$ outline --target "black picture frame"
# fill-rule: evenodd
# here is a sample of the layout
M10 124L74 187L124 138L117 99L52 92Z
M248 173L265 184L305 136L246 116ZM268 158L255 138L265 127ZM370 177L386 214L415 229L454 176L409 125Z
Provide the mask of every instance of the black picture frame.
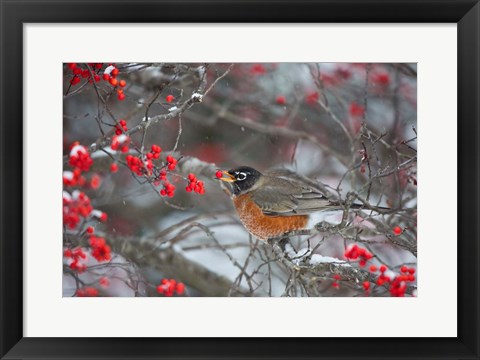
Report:
M56 359L194 358L264 358L448 358L479 359L479 290L480 286L479 271L479 147L480 5L477 0L358 0L240 1L236 0L88 1L24 1L0 0L1 24L0 171L0 229L1 233L0 284L0 355L2 359ZM23 23L53 23L69 23L115 22L120 23L159 22L247 22L346 23L350 22L413 23L457 23L458 29L458 288L458 338L448 338L221 338L27 338L23 336L23 150ZM294 336L294 327L285 329L285 335ZM440 197L449 196L444 192Z

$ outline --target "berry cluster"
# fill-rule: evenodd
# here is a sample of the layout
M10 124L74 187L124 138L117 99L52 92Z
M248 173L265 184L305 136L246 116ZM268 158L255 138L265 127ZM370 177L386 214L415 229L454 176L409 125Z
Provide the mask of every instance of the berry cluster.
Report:
M85 288L78 289L75 294L78 297L97 297L99 294L99 290L93 287L83 287Z
M409 268L404 265L401 269L402 274L396 276L391 283L389 290L392 296L403 297L405 294L408 282L412 282L416 280L414 275L415 271L415 268Z
M373 255L367 250L358 246L359 245L353 244L349 246L348 246L344 254L344 256L348 259L354 260L359 259L359 266L362 267L366 265L367 261L368 261L373 258Z
M77 85L81 80L81 78L85 78L90 82L92 82L90 70L88 69L83 69L75 63L68 63L68 67L72 72L72 77L69 83L73 86ZM103 64L101 63L89 63L90 68L92 69L94 81L96 82L100 81L100 77L97 72L102 68Z
M336 289L339 289L340 287L340 285L338 281L341 280L341 276L338 274L334 274L333 278L334 278L335 281L332 283L332 287Z
M167 178L167 172L165 170L161 170L158 177L158 180L163 181L165 181ZM155 184L156 186L160 185L160 182L159 182Z
M189 185L187 185L186 190L187 192L191 192L193 191L199 194L203 195L205 192L204 186L204 182L197 179L195 175L194 174L190 174L188 175Z
M386 282L390 282L390 276L386 275L387 268L384 264L379 267L380 275L377 279L376 283L380 286L384 285Z
M81 175L83 171L88 171L93 164L93 161L90 156L86 147L81 145L77 142L74 142L71 147L69 159L69 164L75 169L72 171L63 171L63 184L66 186L83 186L87 183L85 177ZM100 177L94 174L90 180L89 184L91 188L96 189L100 186Z
M63 174L63 184L66 186L76 186L76 185L80 186L84 186L86 182L86 181L85 177L81 176L81 169L77 168L73 170L75 171L64 171Z
M152 170L154 166L152 160L159 158L162 150L160 146L153 144L150 151L144 156L143 161L140 157L136 157L131 155L127 155L126 159L127 165L130 169L133 172L139 176L146 174L150 175L152 174ZM165 177L164 181L166 179L166 175ZM176 159L175 162L176 165Z
M397 275L391 271L387 274L388 270L385 265L381 265L378 269L380 273L376 281L376 285L381 286L387 284L389 285L389 291L392 296L400 297L404 297L407 287L407 282L415 282L415 268L410 268L404 265L400 268L401 274ZM370 269L371 272L377 272L377 267L371 264ZM364 286L365 290L368 290L365 286Z
M93 161L90 156L85 146L80 145L77 141L72 146L70 152L69 163L72 167L76 167L82 171L88 171L92 165Z
M96 235L91 235L89 241L89 243L92 249L91 253L94 258L99 262L108 261L111 259L111 248L106 242L104 238L95 236Z
M73 271L77 271L79 273L83 273L86 269L86 265L82 263L80 263L81 260L85 260L86 259L86 255L82 249L80 248L76 248L74 249L65 249L64 252L64 257L72 259L72 261L69 266Z
M122 135L114 135L112 138L111 145L111 149L116 151L120 149L121 153L125 153L129 151L130 139L130 137L124 134L120 134Z
M173 197L174 195L175 190L175 186L172 184L166 181L165 181L163 185L165 187L158 193L163 196Z
M154 145L151 146L151 151L146 155L147 157L147 159L158 159L162 150L160 146L154 144Z
M141 176L145 173L145 167L143 161L138 157L133 156L131 155L127 155L126 157L127 165L130 169L130 170L136 174L136 175ZM153 165L151 161L151 159L148 163L147 161L147 166L150 166L150 171L152 167L153 169Z
M109 65L104 71L103 78L104 80L109 82L110 84L116 88L117 88L117 96L120 101L124 100L125 98L124 90L123 89L126 85L126 81L124 80L120 80L120 82L117 78L118 73L119 75L119 70L116 66L112 65Z
M119 121L119 125L116 125L115 128L115 133L116 135L120 135L124 132L127 132L128 130L126 123L127 122L123 119Z
M94 210L91 204L90 198L84 193L80 191L74 190L71 195L66 191L63 192L63 222L67 227L71 229L75 229L82 218L86 219L91 216L97 217L101 221L107 221L107 214L98 210Z
M92 212L93 208L91 202L89 198L85 193L75 190L71 195L65 191L63 193L63 222L68 228L72 229L76 228L82 217L83 219L87 218Z
M169 154L166 158L167 164L168 169L170 170L174 170L176 167L178 160L173 157L170 155Z
M158 285L156 289L158 293L163 295L169 297L173 296L175 294L180 295L184 294L185 290L185 286L183 283L179 282L177 284L176 280L172 279L162 279L161 284Z

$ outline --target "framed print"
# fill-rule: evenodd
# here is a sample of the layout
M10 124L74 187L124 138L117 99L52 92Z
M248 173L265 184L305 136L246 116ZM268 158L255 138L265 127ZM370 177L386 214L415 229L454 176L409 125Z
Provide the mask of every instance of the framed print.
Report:
M255 2L39 2L30 3L2 1L1 196L1 358L273 358L445 357L478 359L478 169L479 5L476 1L446 2Z

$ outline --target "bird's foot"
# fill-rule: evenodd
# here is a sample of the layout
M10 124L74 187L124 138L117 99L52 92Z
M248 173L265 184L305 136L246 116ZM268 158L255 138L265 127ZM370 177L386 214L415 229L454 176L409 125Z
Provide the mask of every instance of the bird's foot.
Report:
M317 231L320 232L335 232L340 230L345 227L344 223L343 222L338 224L332 224L325 221L322 221L314 226Z

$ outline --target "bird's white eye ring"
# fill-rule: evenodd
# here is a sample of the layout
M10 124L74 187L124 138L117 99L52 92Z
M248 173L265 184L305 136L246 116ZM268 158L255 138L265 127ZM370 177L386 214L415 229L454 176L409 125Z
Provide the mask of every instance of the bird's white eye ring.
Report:
M236 179L239 181L242 181L246 179L247 175L247 174L243 172L239 172L237 175Z

